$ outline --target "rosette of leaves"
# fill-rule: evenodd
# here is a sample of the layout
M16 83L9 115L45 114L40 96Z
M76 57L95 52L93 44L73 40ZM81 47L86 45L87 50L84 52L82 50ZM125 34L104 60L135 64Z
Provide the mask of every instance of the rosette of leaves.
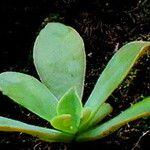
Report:
M4 95L6 95L11 99L20 105L26 108L51 124L52 129L29 124L19 121L0 116L0 131L13 132L21 132L35 136L43 141L56 142L69 142L73 140L79 141L85 141L99 139L106 136L120 128L122 126L129 122L142 117L150 115L150 97L146 97L141 101L133 105L129 108L123 111L118 115L109 120L104 123L100 121L111 112L112 108L110 104L105 101L120 84L140 57L147 51L150 50L150 42L142 41L136 41L126 44L117 51L108 63L96 83L94 88L84 106L82 103L82 99L84 83L86 63L86 59L83 40L77 32L71 27L58 23L48 23L40 32L36 39L33 50L34 63L38 74L40 78L40 81L29 75L17 72L8 71L0 74L0 89Z

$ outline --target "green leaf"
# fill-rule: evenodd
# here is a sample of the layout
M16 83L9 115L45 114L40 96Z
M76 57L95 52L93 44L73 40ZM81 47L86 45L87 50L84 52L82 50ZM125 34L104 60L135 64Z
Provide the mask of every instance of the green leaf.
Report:
M72 133L76 133L78 129L78 127L80 123L80 119L82 108L82 104L80 99L75 89L76 88L71 88L70 90L65 93L63 97L62 97L58 103L57 108L57 113L58 115L69 114L71 115L71 123L70 122L70 119L69 122L70 126L69 129L71 130L67 132ZM63 126L61 129L61 130L66 131L65 130L65 129L63 130Z
M108 63L106 67L100 76L87 102L86 101L85 107L91 107L92 109L93 115L97 112L99 108L111 94L119 85L123 80L129 72L138 59L145 51L150 50L150 42L137 41L135 42L131 42L122 47L112 58Z
M81 114L81 118L80 122L79 131L82 127L83 129L83 127L86 123L90 116L92 112L92 111L89 107L85 107L84 109L83 107Z
M95 116L89 121L91 122L88 122L91 114L92 112L91 110L89 115L88 113L88 116L85 116L85 120L83 122L82 119L80 125L79 129L79 132L82 132L86 130L91 127L95 126L97 124L102 120L110 113L112 112L112 108L110 104L106 103L103 103L101 107L99 109Z
M94 140L102 138L110 134L118 129L122 126L129 122L140 118L145 116L149 116L150 114L150 97L148 97L141 101L131 106L131 107L124 111L122 113L110 120L97 127L85 132L80 134L77 138L77 141L83 141Z
M22 73L12 72L5 72L0 74L0 89L3 93L3 94L8 96L9 97L14 101L31 111L39 116L44 119L48 121L50 121L55 115L56 117L56 112L57 100L54 96L48 89L48 88L33 77Z
M56 129L69 133L71 133L72 127L72 116L69 114L61 114L63 115L59 115L55 117L51 120L51 125ZM73 132L74 134L74 131Z
M50 142L67 142L71 140L72 139L72 135L71 135L64 133L61 132L56 130L46 128L33 125L31 125L15 120L3 117L0 117L0 131L15 132L21 132L32 135L33 136L35 136L42 140Z
M113 109L110 104L106 103L103 103L102 106L101 106L96 114L92 119L89 124L89 127L95 126L97 124L102 120L109 114L111 113Z
M39 34L35 42L34 47L33 55L34 59L34 63L41 80L50 90L58 99L62 97L64 93L72 87L74 86L77 87L77 93L82 97L83 88L85 72L85 59L84 44L82 39L78 33L72 28L59 23L48 23L45 27Z

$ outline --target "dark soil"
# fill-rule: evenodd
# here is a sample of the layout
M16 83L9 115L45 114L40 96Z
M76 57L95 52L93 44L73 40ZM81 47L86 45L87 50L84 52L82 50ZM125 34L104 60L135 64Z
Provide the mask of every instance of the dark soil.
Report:
M80 0L13 0L0 0L0 15L1 19L0 28L0 72L11 70L22 72L32 75L38 78L33 64L32 55L32 48L38 31L49 21L55 21L62 22L75 28L84 39L87 57L87 68L84 98L85 101L92 89L100 73L117 49L127 42L135 40L150 40L150 0L125 0L118 0L114 1L108 0L88 0L84 1ZM80 149L82 148L88 150L92 149L97 150L101 149L138 150L148 150L150 146L149 140L150 138L150 118L148 117L133 122L128 124L108 137L92 142L67 144L63 143L47 143L36 139L28 135L20 133L0 133L0 149L4 150L11 146L16 150L67 150ZM150 95L150 55L145 55L139 62L131 72L130 74L117 90L112 95L108 100L114 108L113 112L109 117L114 116L134 103L138 101L143 97ZM47 126L48 123L39 118L25 109L12 102L10 99L0 94L0 115L3 116L12 118L36 125Z

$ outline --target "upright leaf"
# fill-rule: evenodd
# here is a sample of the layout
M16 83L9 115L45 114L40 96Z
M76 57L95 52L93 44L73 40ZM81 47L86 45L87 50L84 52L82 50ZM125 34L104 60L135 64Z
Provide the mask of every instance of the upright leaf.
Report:
M56 114L57 99L54 96L49 90L49 89L33 77L22 73L12 72L5 72L0 74L0 90L4 93L2 94L6 95L19 104L28 109L42 118L48 121L50 121Z
M61 132L56 130L46 128L33 125L31 125L15 120L3 117L0 117L0 131L15 132L21 132L32 135L33 136L35 136L40 139L45 141L52 142L67 142L71 140L72 139L72 135L71 135L64 133Z
M85 132L80 134L77 138L77 141L83 141L94 140L102 138L106 136L120 128L122 126L129 122L145 116L149 116L150 114L150 97L148 97L143 100L131 106L131 107L124 111L120 114L112 119L106 122L101 125L97 126L97 127Z
M88 126L90 127L94 126L100 122L102 120L109 114L111 113L113 109L109 103L103 103L99 109L94 117L93 117Z
M105 101L110 95L119 85L123 80L129 72L132 67L140 56L147 50L150 50L150 42L137 41L135 42L131 42L122 47L112 58L108 63L106 67L100 76L88 100L85 105L85 107L91 107L92 109L93 114L97 112L99 108Z
M92 112L92 111L89 107L85 107L82 109L80 121L79 131L83 129L81 128L84 128L85 125L87 128L87 124L86 124L88 120L89 119Z
M84 44L82 39L78 33L72 28L59 23L48 23L45 27L40 33L35 42L34 47L33 55L34 59L34 63L41 80L54 94L58 99L62 97L64 93L72 87L74 86L77 87L77 93L82 97L83 88L85 72L85 59Z
M65 93L63 97L62 97L58 103L57 110L58 117L56 119L54 118L56 121L54 122L53 120L52 125L55 127L60 130L71 133L76 133L78 129L80 122L80 118L82 109L82 105L81 101L74 88L71 88L70 90ZM67 114L71 116L69 117L68 115L68 120L66 120L66 126L67 124L69 125L65 127L63 124L58 124L58 122L60 123L59 119L62 120L63 120L62 117L65 117Z
M86 119L81 119L79 130L79 132L82 132L88 129L89 128L93 127L94 126L100 122L102 120L110 113L112 112L112 108L110 104L106 103L103 103L95 115L90 121L89 123L89 120L91 116L90 116L92 112L92 111L89 112L91 113L87 112L88 114L88 116L85 114L86 115L85 118ZM90 109L87 111L91 110L92 109ZM84 109L86 109L85 107Z

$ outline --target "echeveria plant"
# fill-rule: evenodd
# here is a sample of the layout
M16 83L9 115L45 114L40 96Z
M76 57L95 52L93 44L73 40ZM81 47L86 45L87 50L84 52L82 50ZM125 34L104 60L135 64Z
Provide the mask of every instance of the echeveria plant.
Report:
M33 77L25 74L11 71L0 73L0 89L4 95L6 95L16 102L50 123L53 129L31 125L15 120L0 116L0 131L11 131L27 133L45 141L54 142L68 142L73 140L78 141L85 141L99 139L108 135L127 123L136 119L150 115L150 97L145 98L141 101L133 105L129 108L113 118L103 123L99 122L112 111L112 107L107 103L105 102L111 94L120 84L127 75L140 56L142 56L146 51L150 50L150 42L138 41L130 42L118 50L110 60L101 74L93 90L84 106L82 100L86 63L84 47L83 41L79 34L72 28L59 23L48 23L45 28L41 30L35 42L33 52L34 63L37 71L40 78L41 82Z

